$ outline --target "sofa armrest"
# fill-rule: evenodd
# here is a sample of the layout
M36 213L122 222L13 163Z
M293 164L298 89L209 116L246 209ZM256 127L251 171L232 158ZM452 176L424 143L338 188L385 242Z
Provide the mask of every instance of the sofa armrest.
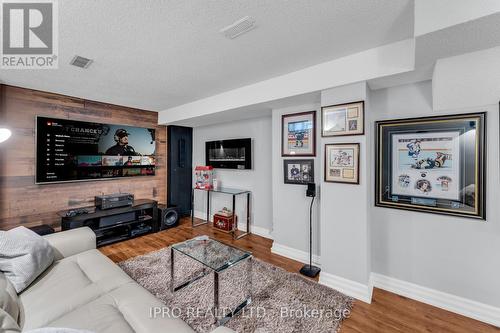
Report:
M83 227L56 233L43 236L49 243L53 247L55 254L54 260L58 260L89 250L96 248L96 235L89 227Z

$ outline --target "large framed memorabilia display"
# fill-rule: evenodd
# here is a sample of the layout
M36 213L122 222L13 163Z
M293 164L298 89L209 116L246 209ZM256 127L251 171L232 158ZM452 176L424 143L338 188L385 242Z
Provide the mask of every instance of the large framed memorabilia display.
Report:
M364 135L364 101L322 107L321 113L322 117L322 136L325 137L337 136L360 135Z
M314 182L314 159L305 159L301 160L284 160L284 184L294 184L305 185L309 183Z
M308 112L291 114L282 115L282 156L316 156L316 111L312 111Z
M485 144L486 113L473 113L469 114L380 121L376 122L377 131L376 182L376 206L387 207L475 218L484 220L486 216L485 197L485 163L486 159Z
M334 144L325 144L325 182L331 182L355 184L359 184L359 161L360 147L359 143L338 143Z

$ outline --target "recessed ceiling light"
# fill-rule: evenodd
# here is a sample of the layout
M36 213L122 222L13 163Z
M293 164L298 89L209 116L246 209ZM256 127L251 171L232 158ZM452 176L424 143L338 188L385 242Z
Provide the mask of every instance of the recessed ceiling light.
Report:
M230 39L233 39L251 30L256 27L255 24L255 19L249 16L247 16L220 30L220 32Z
M77 67L84 68L84 69L88 68L93 61L93 60L83 57L77 55L71 60L70 64Z

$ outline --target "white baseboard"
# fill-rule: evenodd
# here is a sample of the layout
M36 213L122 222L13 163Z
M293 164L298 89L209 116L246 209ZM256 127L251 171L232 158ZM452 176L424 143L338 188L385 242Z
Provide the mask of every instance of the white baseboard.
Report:
M309 263L309 253L307 252L296 249L283 245L274 242L270 252L304 263ZM320 256L316 255L312 256L313 265L320 267Z
M367 303L371 303L372 289L373 289L371 285L366 285L330 274L322 271L320 272L319 283L337 290L347 295ZM304 263L309 263L309 253L274 242L270 252ZM317 255L313 255L313 264L320 267L321 257Z
M500 327L500 308L457 296L397 279L392 277L385 276L377 273L372 273L372 280L374 287L376 287L403 296L428 304L468 317L490 324Z
M269 229L251 224L250 225L251 233L256 235L270 239L274 239L273 238ZM201 219L205 220L206 218L206 212L199 211L195 211L194 214L195 217ZM246 224L238 223L238 230L245 231L246 231ZM213 222L213 215L210 215L210 222Z
M273 239L273 236L271 234L270 230L263 227L258 226L250 224L251 233L265 238L272 239ZM240 225L240 223L238 226L238 230L245 231L246 231L246 225L244 224Z
M354 281L350 280L331 274L322 271L320 274L319 283L329 287L366 303L370 304L372 299L372 294L373 288L370 283L367 285Z

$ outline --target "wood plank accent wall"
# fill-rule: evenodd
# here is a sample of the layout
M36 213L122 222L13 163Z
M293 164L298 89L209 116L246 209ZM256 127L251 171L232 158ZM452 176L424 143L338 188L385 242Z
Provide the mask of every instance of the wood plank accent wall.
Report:
M0 145L0 230L7 230L19 225L30 226L45 224L60 228L60 220L56 214L56 211L93 205L94 196L102 193L128 192L133 193L136 198L147 198L156 200L161 203L166 203L166 127L157 125L158 113L148 111L113 105L50 93L4 85L0 85L0 124L9 127L13 132L12 137ZM152 128L156 128L156 145L157 159L156 175L122 179L58 184L35 185L35 119L36 115L102 123L117 124Z

